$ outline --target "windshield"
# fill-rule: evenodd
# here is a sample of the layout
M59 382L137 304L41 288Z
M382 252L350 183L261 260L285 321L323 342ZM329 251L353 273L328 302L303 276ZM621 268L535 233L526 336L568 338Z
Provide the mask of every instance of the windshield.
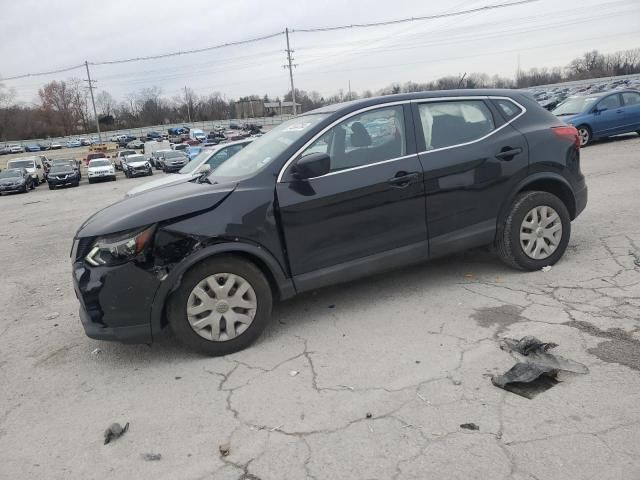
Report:
M190 174L194 171L204 162L212 155L212 150L204 150L199 153L196 157L180 169L178 173L183 174Z
M189 145L185 144L177 144L179 145L175 145L174 150L179 151L177 150L182 150L186 149Z
M185 158L185 156L184 154L179 152L172 151L164 154L164 157L169 159L172 158Z
M12 168L34 168L34 161L32 160L13 160L8 162L8 166Z
M144 156L145 155L128 155L130 156L126 156L125 159L127 163L142 162L146 160Z
M63 159L56 159L52 161L52 165L67 165L74 161L73 160Z
M598 97L593 96L589 97L571 97L562 103L555 109L552 112L553 114L558 115L571 115L581 113L597 101Z
M269 132L255 140L217 168L211 176L216 177L235 177L248 176L254 174L269 164L295 142L321 121L326 118L329 114L312 114L295 118L283 123Z
M98 167L109 166L110 164L111 163L107 160L93 160L89 163L89 167Z
M51 174L67 172L73 171L72 167L69 165L56 165L52 167L51 168L49 173Z
M22 175L21 170L17 169L11 169L0 172L0 178L9 178L22 177Z

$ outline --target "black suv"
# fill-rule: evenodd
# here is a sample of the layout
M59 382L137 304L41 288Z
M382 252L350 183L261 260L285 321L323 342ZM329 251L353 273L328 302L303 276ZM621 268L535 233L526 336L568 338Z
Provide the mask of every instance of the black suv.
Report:
M537 105L528 95L512 90L459 90L388 96L328 106L288 120L249 145L208 175L127 198L96 213L83 224L75 236L72 252L74 285L81 305L80 316L90 338L149 343L167 324L187 346L214 356L243 349L257 338L270 316L273 301L289 298L298 293L477 246L495 243L500 258L515 269L536 270L559 261L568 244L572 222L586 206L587 190L581 170L578 132Z
M62 187L66 186L79 187L80 177L79 169L75 169L73 165L69 162L66 163L54 164L50 169L47 180L50 191L58 187Z

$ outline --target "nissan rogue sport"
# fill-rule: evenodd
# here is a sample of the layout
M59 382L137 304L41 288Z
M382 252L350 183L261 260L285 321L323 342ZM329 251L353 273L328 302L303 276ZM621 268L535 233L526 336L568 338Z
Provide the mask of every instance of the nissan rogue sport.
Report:
M332 105L297 116L258 138L211 173L126 198L94 214L77 230L72 247L73 279L85 332L92 338L147 344L167 325L186 346L213 356L227 354L250 346L268 322L273 302L313 289L487 244L495 244L500 258L511 267L531 272L556 263L563 256L570 237L571 223L587 205L587 188L580 167L579 140L576 129L561 122L524 93L508 90L459 90L396 95Z

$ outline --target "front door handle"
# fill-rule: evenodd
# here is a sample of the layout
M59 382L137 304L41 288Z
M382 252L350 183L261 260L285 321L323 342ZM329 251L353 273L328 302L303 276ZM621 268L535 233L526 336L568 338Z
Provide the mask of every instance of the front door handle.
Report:
M394 177L388 180L388 183L392 186L396 188L403 188L407 187L410 183L419 177L419 174L415 172L413 173L399 172Z
M620 109L616 110L616 113L623 113L624 111L623 109Z
M518 147L514 148L508 147L503 147L499 153L495 155L496 158L500 160L509 161L516 155L522 153L522 148Z

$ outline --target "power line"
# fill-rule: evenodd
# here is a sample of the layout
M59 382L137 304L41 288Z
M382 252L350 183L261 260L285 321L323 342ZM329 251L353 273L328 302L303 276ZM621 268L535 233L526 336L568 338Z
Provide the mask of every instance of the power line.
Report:
M304 29L291 29L289 33L301 33L324 32L356 28L365 28L381 26L385 26L417 21L428 20L451 17L509 7L536 2L540 0L520 0L520 1L489 5L481 7L453 12L422 16L399 19L388 21L346 25L329 27L324 27Z
M536 2L540 0L518 0L520 1L496 4L470 9L424 16L413 17L383 22L379 22L345 25L340 26L306 29L288 29L289 33L297 32L301 33L322 32L354 28L364 28L397 24L425 20L430 20L458 16L514 6ZM87 62L91 66L110 65L166 58L199 53L223 48L257 42L287 34L286 31L281 31L249 39L225 43L208 47L148 56L134 57L124 59L110 60L95 62ZM80 68L85 67L84 63L81 64L52 71L25 74L2 78L4 81L62 73Z

